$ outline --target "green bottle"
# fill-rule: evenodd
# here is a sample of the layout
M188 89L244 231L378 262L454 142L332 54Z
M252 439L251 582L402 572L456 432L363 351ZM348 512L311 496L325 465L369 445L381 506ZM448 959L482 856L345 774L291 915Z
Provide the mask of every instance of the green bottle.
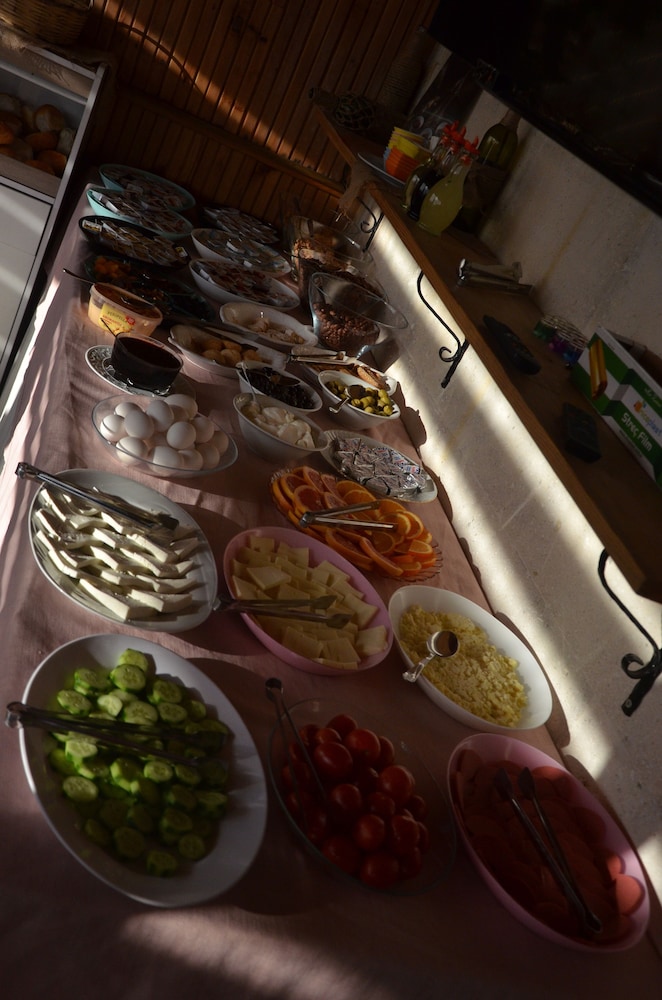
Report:
M433 235L440 235L455 219L462 206L464 182L471 165L472 159L469 145L465 143L465 148L452 168L449 174L437 182L428 192L421 206L418 225L427 232Z
M494 203L506 180L518 146L517 128L520 120L520 115L509 109L500 121L491 127L484 135L478 148L478 156L465 182L463 206L455 221L455 226L467 232L476 232L490 208Z

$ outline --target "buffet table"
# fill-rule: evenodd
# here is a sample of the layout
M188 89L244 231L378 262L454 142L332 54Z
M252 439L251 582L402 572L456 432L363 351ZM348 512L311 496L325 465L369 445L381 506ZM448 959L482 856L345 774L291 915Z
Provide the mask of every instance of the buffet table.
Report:
M32 998L66 984L80 996L141 998L216 995L231 997L345 998L524 997L621 996L624 984L635 984L638 998L659 996L662 959L648 936L628 952L592 955L558 947L531 933L505 911L482 882L460 846L448 878L426 894L401 899L351 886L329 876L297 844L271 792L264 840L253 866L228 893L201 906L161 910L133 901L94 878L59 844L30 792L21 764L18 734L4 726L0 729L1 819L3 842L0 894L4 992ZM26 519L36 487L14 476L20 460L52 472L78 468L100 469L127 475L161 491L193 515L211 543L221 578L224 547L235 534L253 526L285 525L269 496L268 483L274 468L245 448L231 403L237 383L184 367L201 407L233 436L239 448L238 462L220 474L180 481L155 479L121 469L98 438L91 423L91 408L100 399L116 393L85 363L86 349L112 340L89 322L86 312L87 290L61 270L65 266L78 273L87 250L76 225L86 203L80 200L52 265L50 285L39 311L5 457L0 490L1 606L4 646L3 703L21 698L31 672L52 650L77 637L107 632L141 636L134 626L112 625L62 596L41 573L31 554ZM368 709L418 752L443 788L448 757L458 742L471 733L401 678L402 664L395 647L377 668L329 678L298 671L275 658L253 637L239 617L214 613L191 632L148 636L192 662L218 685L244 719L264 762L275 713L265 694L265 678L280 676L289 704L315 696L343 702L350 713ZM486 608L487 601L440 501L416 506L444 556L440 570L428 583L462 594ZM384 432L384 441L416 457L402 425L397 423ZM528 732L525 741L558 758L546 728ZM374 575L371 580L386 601L398 584Z

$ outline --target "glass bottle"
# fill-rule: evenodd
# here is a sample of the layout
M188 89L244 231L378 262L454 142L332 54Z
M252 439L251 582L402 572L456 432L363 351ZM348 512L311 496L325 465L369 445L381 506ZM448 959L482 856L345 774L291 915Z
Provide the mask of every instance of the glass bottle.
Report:
M464 143L461 152L451 170L449 174L444 177L431 188L422 203L418 225L427 232L433 235L440 235L455 219L462 206L464 183L477 148L477 144Z
M500 121L487 130L478 147L478 156L469 173L465 186L464 204L456 220L457 227L468 232L476 232L489 209L494 203L506 179L518 146L517 129L521 115L509 109Z
M409 217L418 221L423 201L433 186L449 172L456 160L462 146L465 129L464 127L458 132L454 127L450 127L446 135L442 137L435 152L439 149L439 154L433 160L428 169L424 171L411 191L407 213Z

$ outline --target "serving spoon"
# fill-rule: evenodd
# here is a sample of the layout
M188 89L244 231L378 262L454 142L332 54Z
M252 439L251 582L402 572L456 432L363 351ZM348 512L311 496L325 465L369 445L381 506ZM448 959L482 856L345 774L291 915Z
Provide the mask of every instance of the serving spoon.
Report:
M361 398L366 393L362 386L355 385L350 385L346 387L346 394L338 405L328 407L330 413L337 414L345 405L353 400Z
M402 675L405 680L415 682L434 657L447 658L454 656L459 648L459 641L457 635L449 630L442 630L434 633L427 639L428 654L419 660L417 664L408 668Z

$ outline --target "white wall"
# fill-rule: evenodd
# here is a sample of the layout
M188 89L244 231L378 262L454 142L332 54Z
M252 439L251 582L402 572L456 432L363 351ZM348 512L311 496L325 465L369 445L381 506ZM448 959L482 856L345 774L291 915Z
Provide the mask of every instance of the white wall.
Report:
M662 770L657 752L662 703L662 679L630 718L620 710L634 683L620 669L621 656L632 651L648 662L652 649L605 593L595 572L602 545L475 354L469 349L448 388L439 388L447 368L438 358L438 347L453 341L416 298L418 268L386 221L372 243L379 277L393 302L411 319L411 334L390 371L401 380L408 408L407 419L424 461L438 476L449 497L456 533L464 540L495 613L511 622L533 646L559 697L550 726L573 771L595 779L624 822L654 882L658 897L662 896ZM588 336L599 323L662 353L662 283L659 276L662 221L543 136L523 124L521 151L515 170L481 236L504 262L522 261L525 282L535 284L535 298L543 311L568 317ZM662 640L661 605L636 597L610 560L606 579L659 644ZM501 105L485 96L469 124L468 132L480 134L502 115ZM443 317L444 306L431 295L430 302ZM650 542L662 550L661 537Z

